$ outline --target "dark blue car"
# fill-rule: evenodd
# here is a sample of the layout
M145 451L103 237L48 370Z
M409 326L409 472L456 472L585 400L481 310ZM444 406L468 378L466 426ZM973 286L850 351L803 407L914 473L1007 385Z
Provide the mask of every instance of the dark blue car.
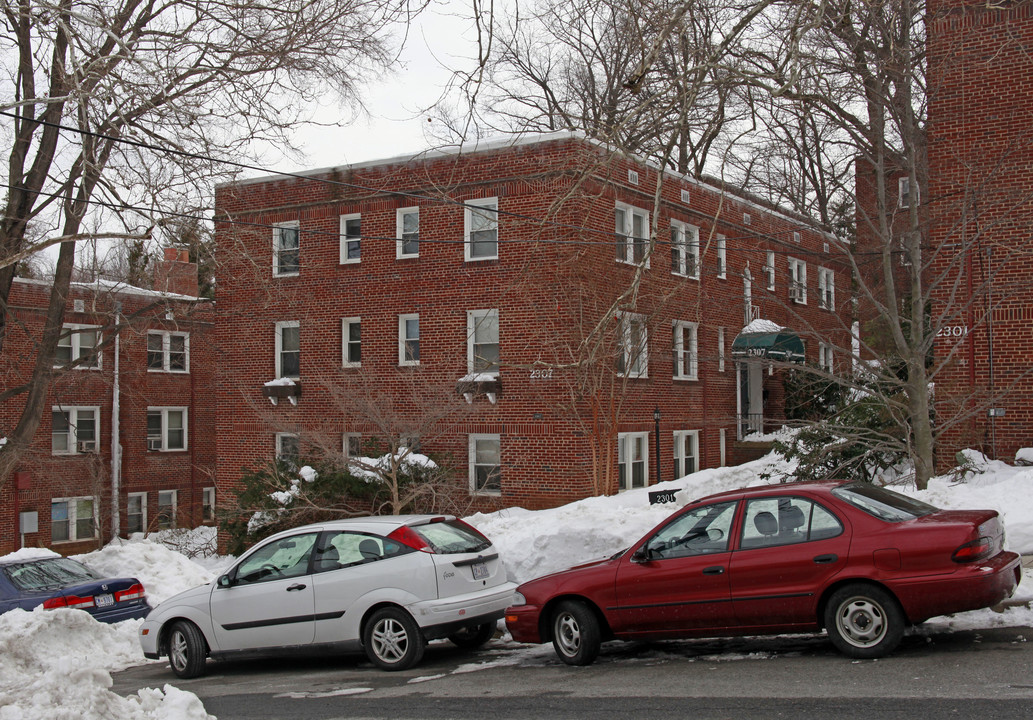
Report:
M142 583L135 578L103 578L80 562L63 557L44 557L18 560L0 560L0 613L19 608L30 610L40 605L50 609L64 607L84 610L100 621L110 623L146 616L150 610Z

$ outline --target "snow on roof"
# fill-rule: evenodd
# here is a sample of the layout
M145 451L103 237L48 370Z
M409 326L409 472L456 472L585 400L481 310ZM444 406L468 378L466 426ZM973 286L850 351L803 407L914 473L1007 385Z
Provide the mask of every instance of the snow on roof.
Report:
M739 335L754 334L776 333L785 330L785 328L770 320L758 318L750 323L741 330Z

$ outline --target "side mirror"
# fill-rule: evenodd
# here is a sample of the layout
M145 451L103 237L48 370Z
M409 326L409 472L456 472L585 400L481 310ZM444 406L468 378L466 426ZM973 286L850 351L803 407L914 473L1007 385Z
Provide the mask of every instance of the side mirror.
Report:
M219 577L217 581L218 588L227 588L232 587L234 583L232 579L228 573Z
M631 557L631 562L639 564L649 562L651 559L651 553L646 546L642 546L633 553Z

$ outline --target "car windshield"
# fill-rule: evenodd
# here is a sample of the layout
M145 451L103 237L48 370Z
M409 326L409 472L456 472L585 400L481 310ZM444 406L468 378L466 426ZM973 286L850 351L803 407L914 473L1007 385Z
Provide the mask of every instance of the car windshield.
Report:
M3 567L3 571L15 586L22 591L39 591L62 587L96 580L100 577L78 562L64 558L55 558L51 559L37 560L21 563L13 563Z
M431 548L437 554L456 554L478 552L486 549L492 545L487 538L472 527L460 521L454 520L446 520L411 527Z
M835 488L832 492L835 496L873 516L889 522L901 522L937 512L939 508L892 491L866 483L854 483Z

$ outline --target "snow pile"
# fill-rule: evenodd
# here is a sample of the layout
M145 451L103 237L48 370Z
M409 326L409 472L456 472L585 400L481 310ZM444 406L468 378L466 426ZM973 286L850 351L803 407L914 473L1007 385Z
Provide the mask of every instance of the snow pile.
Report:
M349 471L355 476L363 479L366 483L380 482L395 471L405 474L410 474L421 470L426 471L432 471L438 469L438 465L429 457L423 454L412 451L403 446L394 454L389 453L377 458L367 457L354 457L349 460Z

